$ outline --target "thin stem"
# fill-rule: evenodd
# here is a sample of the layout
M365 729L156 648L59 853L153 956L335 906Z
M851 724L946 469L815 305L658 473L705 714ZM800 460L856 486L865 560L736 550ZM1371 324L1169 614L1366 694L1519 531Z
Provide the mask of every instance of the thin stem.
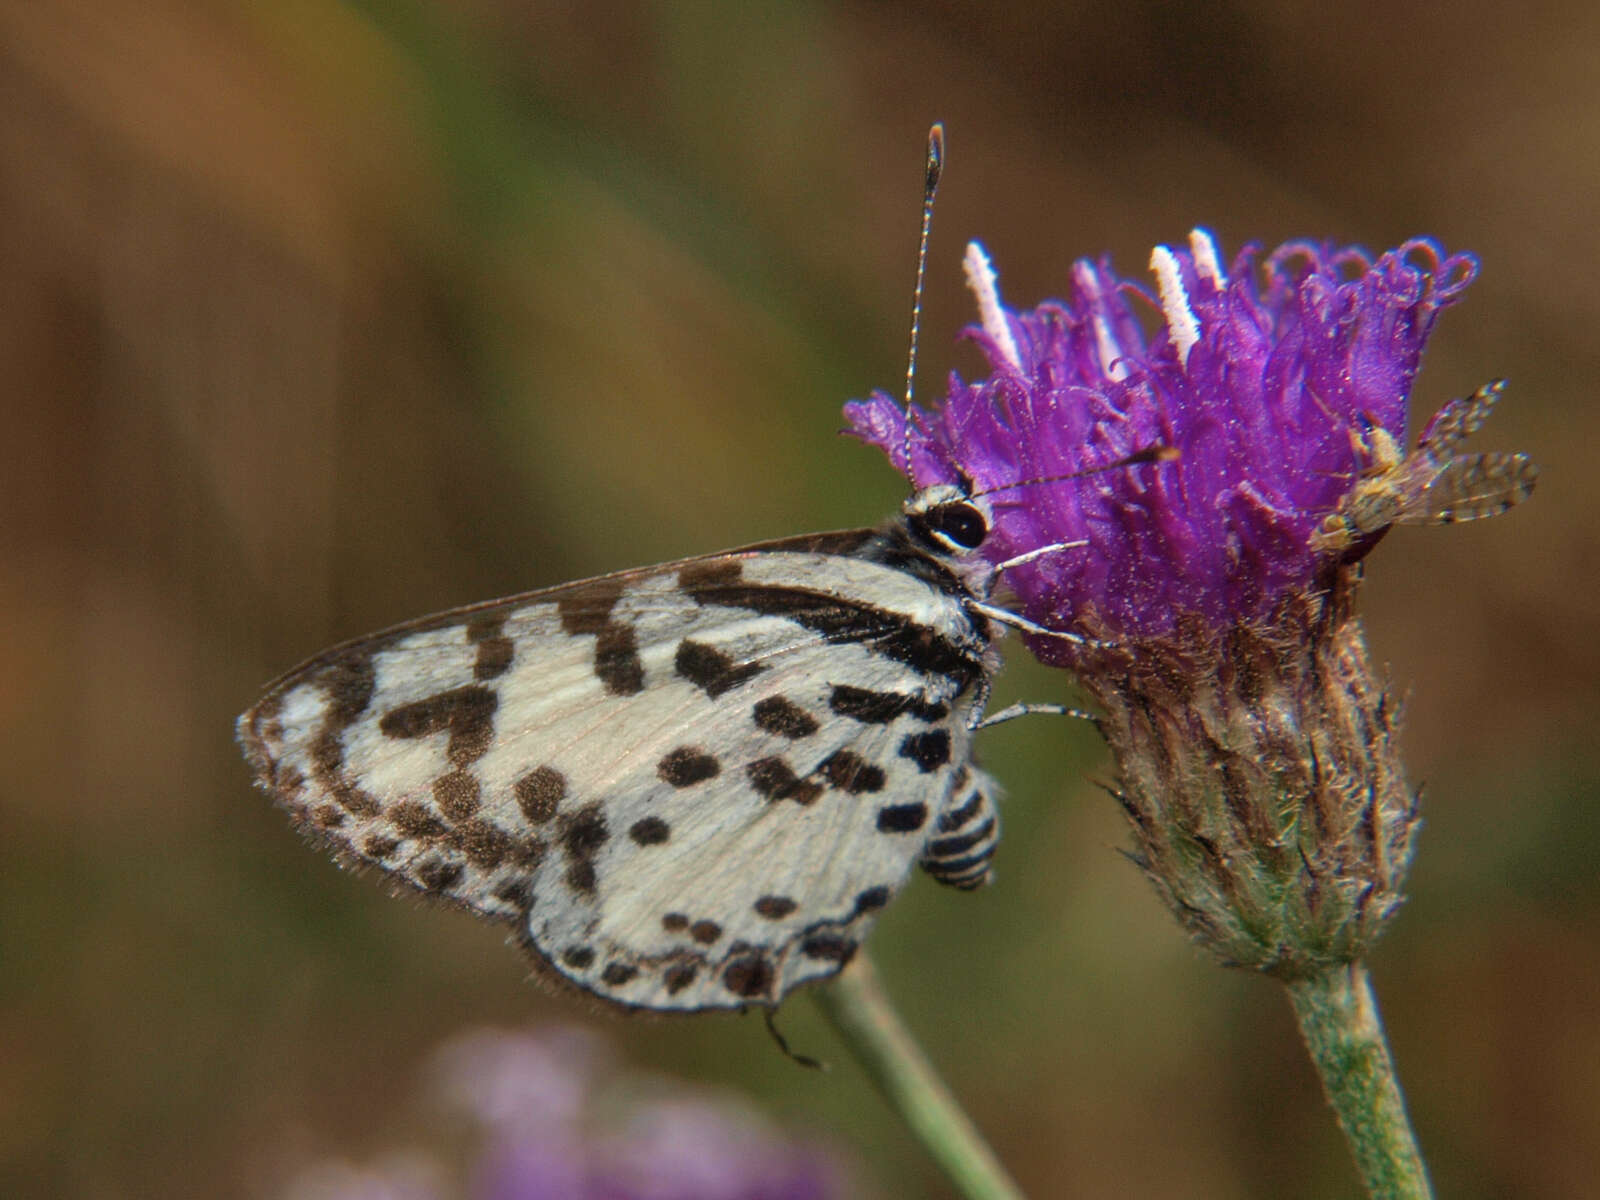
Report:
M825 1016L834 1025L869 1076L963 1196L971 1200L1023 1200L1022 1194L942 1081L894 1009L871 962L861 953L832 983L814 993Z
M1287 984L1289 995L1302 1035L1350 1146L1370 1196L1377 1200L1430 1200L1433 1194L1408 1118L1367 971L1360 963L1307 980Z

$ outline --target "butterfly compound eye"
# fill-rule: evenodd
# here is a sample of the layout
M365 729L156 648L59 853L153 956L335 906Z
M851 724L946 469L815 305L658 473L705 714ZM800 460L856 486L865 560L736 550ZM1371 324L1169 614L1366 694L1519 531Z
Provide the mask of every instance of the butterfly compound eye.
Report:
M970 503L959 502L941 505L929 511L927 518L929 526L953 543L967 549L975 549L983 543L989 532L988 522L980 510Z

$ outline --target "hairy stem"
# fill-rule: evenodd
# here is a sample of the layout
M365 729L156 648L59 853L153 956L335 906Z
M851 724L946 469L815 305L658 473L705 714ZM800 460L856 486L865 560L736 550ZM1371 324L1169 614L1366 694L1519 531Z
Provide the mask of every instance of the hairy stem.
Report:
M969 1118L964 1113L896 1013L871 962L861 953L833 982L814 993L825 1016L841 1034L858 1062L963 1196L971 1200L1023 1200L1022 1195Z
M1297 1021L1330 1103L1335 1110L1370 1196L1377 1200L1428 1200L1433 1194L1406 1112L1367 970L1359 963L1287 985Z

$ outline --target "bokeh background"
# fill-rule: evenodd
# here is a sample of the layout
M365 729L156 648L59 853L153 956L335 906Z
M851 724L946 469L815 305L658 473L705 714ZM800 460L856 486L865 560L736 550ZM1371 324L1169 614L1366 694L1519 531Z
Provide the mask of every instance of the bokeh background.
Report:
M1372 964L1415 1120L1442 1196L1578 1197L1600 1183L1600 774L1596 584L1600 582L1600 7L1586 4L1220 2L627 4L496 0L2 0L0 21L0 1193L19 1196L275 1196L307 1159L375 1154L417 1132L408 1097L429 1049L465 1026L582 1022L637 1067L739 1091L783 1127L836 1146L870 1196L950 1195L803 998L784 1007L787 1036L835 1069L807 1073L779 1056L756 1019L623 1020L541 992L497 929L388 895L308 851L247 779L230 726L266 679L328 643L441 607L761 538L880 520L904 493L877 453L837 437L840 402L900 381L925 128L946 120L951 153L935 227L924 334L923 394L978 358L954 336L971 315L958 264L966 238L987 242L1013 304L1059 292L1073 257L1108 250L1127 272L1201 221L1225 244L1314 234L1385 248L1419 232L1482 256L1481 280L1441 322L1418 386L1423 409L1502 374L1513 387L1481 445L1531 451L1547 470L1530 504L1471 528L1397 531L1374 555L1365 602L1372 642L1409 696L1407 746L1427 817L1408 904ZM1276 987L1201 960L1122 857L1120 815L1092 782L1109 764L1087 731L1039 718L986 733L983 753L1010 789L998 887L967 897L918 880L883 919L872 948L907 1017L1031 1196L1356 1197L1359 1188ZM1068 680L1015 660L999 698L1068 699Z

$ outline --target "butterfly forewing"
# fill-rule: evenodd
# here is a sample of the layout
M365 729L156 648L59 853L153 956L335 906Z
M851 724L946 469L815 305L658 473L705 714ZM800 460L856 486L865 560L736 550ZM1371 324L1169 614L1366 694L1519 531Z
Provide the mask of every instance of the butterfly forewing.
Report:
M993 839L985 832L975 866L951 867L960 830L984 830L993 790L969 762L973 685L994 665L987 634L962 607L962 589L871 557L877 534L864 532L803 538L592 580L428 618L327 652L278 681L239 726L257 775L308 833L418 889L514 924L535 957L584 989L625 1006L682 1011L775 1002L798 983L838 971L919 857L937 859L935 874L963 886L984 877Z

